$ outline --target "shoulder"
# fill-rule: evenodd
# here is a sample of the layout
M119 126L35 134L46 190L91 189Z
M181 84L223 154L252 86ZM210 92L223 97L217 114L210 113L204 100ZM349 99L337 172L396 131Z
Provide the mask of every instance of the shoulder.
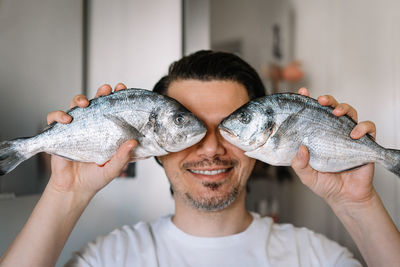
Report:
M291 224L280 224L272 223L269 241L269 245L275 249L278 247L283 248L281 252L298 257L303 262L309 264L317 262L321 264L321 266L361 266L357 260L355 260L352 254L349 250L323 235L303 227L296 227Z
M77 252L73 256L66 266L110 266L130 264L143 264L143 259L155 259L154 251L155 244L153 231L154 225L158 225L162 219L160 219L154 223L140 222L134 225L126 225L120 228L114 230L107 235L98 237L93 241L86 244Z

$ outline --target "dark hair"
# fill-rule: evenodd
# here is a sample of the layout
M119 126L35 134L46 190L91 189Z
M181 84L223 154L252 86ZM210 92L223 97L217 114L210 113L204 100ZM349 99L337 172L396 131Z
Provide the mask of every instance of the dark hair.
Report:
M236 55L230 53L207 50L202 50L184 57L179 60L172 63L169 68L168 75L161 78L156 84L153 89L153 91L161 94L166 94L169 86L171 82L178 80L192 79L205 81L218 80L225 80L234 81L244 85L248 93L249 99L260 97L265 95L265 88L257 72L246 62Z

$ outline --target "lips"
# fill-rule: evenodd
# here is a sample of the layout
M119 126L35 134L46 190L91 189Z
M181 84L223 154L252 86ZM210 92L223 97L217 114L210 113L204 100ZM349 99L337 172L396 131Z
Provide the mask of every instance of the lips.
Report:
M197 169L187 169L191 176L204 182L213 182L222 181L228 177L233 169L232 167L228 168L218 168L220 169L211 168L205 169L207 168Z
M218 174L227 172L229 170L227 167L226 169L210 170L193 170L189 169L189 171L196 174L207 175L216 175Z

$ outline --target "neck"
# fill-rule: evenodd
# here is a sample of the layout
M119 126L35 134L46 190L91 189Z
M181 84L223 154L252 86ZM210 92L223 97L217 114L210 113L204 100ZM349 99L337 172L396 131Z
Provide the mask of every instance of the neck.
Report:
M192 235L202 237L216 237L232 235L242 232L252 223L252 217L249 212L245 208L245 193L241 193L238 197L231 205L219 211L205 211L196 209L177 197L175 197L175 214L172 219L173 223L180 229L185 232Z

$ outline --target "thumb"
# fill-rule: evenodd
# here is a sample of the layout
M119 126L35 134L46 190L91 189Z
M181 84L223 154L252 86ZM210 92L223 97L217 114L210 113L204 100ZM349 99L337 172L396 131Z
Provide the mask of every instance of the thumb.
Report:
M111 179L115 178L116 177L120 174L122 170L131 160L130 154L131 152L137 145L138 144L136 140L128 140L120 146L120 147L110 160L106 165L104 170L105 172L105 176Z
M293 169L301 171L301 170L305 169L308 165L309 158L309 154L307 149L305 146L301 145L299 148L298 152L292 162L292 165Z
M292 163L292 167L303 183L307 185L311 183L313 178L313 173L314 175L315 171L308 163L309 163L309 158L310 158L308 150L305 146L301 145L297 154L293 160Z

